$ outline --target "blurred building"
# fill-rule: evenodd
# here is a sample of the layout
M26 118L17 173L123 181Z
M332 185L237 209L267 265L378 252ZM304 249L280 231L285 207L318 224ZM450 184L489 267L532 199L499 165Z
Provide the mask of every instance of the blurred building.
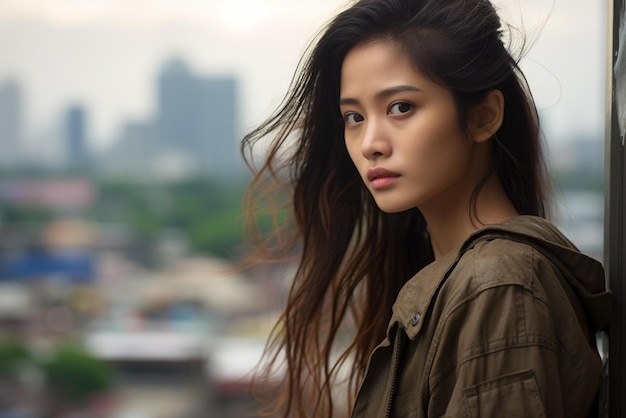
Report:
M22 91L20 85L15 81L9 80L0 84L0 146L3 150L0 154L0 167L12 167L18 164L21 157L20 153L22 136L22 120L23 114Z
M203 77L194 75L181 59L172 59L163 67L158 80L158 111L156 123L159 148L179 157L196 172L214 175L230 174L235 170L242 169L236 143L236 80L231 77Z
M88 164L87 122L87 114L85 108L79 105L73 105L67 111L65 117L65 143L68 159L68 163L71 168L78 169L86 168Z
M9 178L0 181L0 204L14 206L37 208L48 210L59 216L81 214L92 203L96 196L96 191L93 185L88 180L81 178L51 178L47 179Z
M138 176L142 174L152 177L152 171L155 170L154 166L156 162L156 145L154 124L150 122L132 121L128 121L123 126L119 133L118 138L114 146L109 149L105 158L100 161L103 165L101 168L108 172L127 175Z
M548 159L551 170L565 170L594 171L602 173L604 166L604 144L601 139L583 136L579 136L563 141L551 143L548 149Z
M93 202L96 196L96 192L92 184L86 180L78 178L54 179L32 179L19 178L0 180L0 215L2 230L0 238L0 280L7 280L59 275L70 276L75 273L81 281L93 279L90 255L85 255L83 250L91 248L87 227L81 223L68 221L72 219L78 219Z
M233 76L209 77L196 75L190 71L185 62L179 59L172 59L162 67L157 82L157 95L158 99L156 113L152 119L142 121L130 120L121 128L116 142L98 162L101 170L110 174L158 180L177 179L195 175L230 178L241 175L244 171L238 145L237 122L237 81Z

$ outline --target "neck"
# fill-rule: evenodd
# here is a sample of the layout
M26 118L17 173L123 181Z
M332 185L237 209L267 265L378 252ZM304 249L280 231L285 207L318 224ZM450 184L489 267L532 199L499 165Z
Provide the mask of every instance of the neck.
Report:
M506 220L519 215L505 191L498 177L494 174L490 176L481 189L477 196L473 207L471 206L472 198L471 191L460 201L464 204L459 204L458 195L455 203L449 202L440 202L434 207L419 207L427 223L434 253L436 259L441 257L460 246L470 234L490 224L498 224Z

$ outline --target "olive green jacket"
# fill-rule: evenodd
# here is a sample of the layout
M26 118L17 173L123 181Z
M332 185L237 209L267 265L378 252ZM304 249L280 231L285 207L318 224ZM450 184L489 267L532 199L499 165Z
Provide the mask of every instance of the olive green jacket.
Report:
M406 283L396 299L386 338L372 353L367 371L353 407L353 418L414 417L587 417L597 392L602 364L595 345L595 331L606 328L611 317L611 293L605 289L605 276L600 263L583 255L553 226L541 218L521 216L497 225L489 226L475 233L457 250L425 267Z

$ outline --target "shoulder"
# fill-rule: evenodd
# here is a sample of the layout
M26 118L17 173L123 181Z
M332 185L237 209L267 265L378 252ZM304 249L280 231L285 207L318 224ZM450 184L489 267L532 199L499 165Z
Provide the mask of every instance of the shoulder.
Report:
M456 296L466 299L492 288L504 286L517 286L525 289L539 296L543 294L538 275L555 274L551 263L538 251L530 245L503 238L498 238L491 240L482 241L463 253L457 264L450 274L447 285L457 289L461 294Z

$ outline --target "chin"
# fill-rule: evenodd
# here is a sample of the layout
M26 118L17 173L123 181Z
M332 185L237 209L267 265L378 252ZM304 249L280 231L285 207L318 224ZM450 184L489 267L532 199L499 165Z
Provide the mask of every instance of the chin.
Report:
M389 214L405 212L406 211L415 208L415 207L416 206L412 205L390 204L389 202L379 202L377 201L376 203L378 207L381 211Z

